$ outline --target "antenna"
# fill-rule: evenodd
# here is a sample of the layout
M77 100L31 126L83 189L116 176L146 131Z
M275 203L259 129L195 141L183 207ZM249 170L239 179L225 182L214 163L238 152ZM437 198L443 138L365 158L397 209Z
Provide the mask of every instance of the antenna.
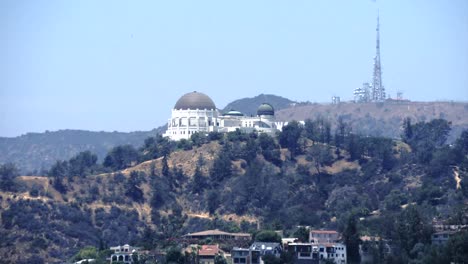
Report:
M382 82L381 59L380 58L380 18L379 11L378 9L377 16L376 39L376 54L374 58L373 80L372 85L372 89L371 100L379 102L380 101L384 101L386 96L384 88Z

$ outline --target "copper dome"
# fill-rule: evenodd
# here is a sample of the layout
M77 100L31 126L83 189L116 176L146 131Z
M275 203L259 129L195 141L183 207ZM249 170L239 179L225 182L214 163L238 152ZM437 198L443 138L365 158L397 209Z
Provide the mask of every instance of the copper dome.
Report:
M202 109L213 110L217 108L212 100L212 99L205 94L199 92L193 91L195 92L188 93L182 96L176 103L174 107L174 109L181 110L185 110L189 109L193 110L198 109Z

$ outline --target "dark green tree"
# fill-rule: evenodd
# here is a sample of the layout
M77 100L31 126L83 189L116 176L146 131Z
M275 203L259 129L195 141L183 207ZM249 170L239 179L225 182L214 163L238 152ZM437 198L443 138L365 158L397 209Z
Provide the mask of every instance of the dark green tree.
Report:
M397 233L398 241L400 246L404 251L407 255L411 256L410 253L415 245L418 243L426 244L430 243L430 238L432 231L430 225L427 224L423 218L419 210L416 206L410 205L401 212L398 218L397 225Z
M213 215L218 208L220 203L220 199L219 195L220 195L218 191L216 190L209 190L206 195L207 207L210 214Z
M204 190L205 189L207 184L206 179L201 170L202 167L204 163L203 157L200 154L195 171L192 180L191 185L191 189L192 193L197 194L201 194Z
M83 151L85 152L81 152L69 160L69 170L70 176L78 176L83 177L91 173L92 173L96 166L97 158L98 160L97 155L94 154L89 151Z
M0 165L0 190L4 191L8 191L12 192L17 190L17 183L15 182L15 178L19 176L19 171L13 163L8 163L6 164Z
M274 242L281 243L281 237L279 234L272 230L265 230L258 232L255 236L255 241L262 242Z
M168 250L166 254L166 263L171 264L184 264L184 257L180 249L173 247Z
M356 216L352 215L348 218L348 219L347 223L342 235L343 235L344 244L346 245L346 250L348 263L352 264L356 263L360 263L359 244L360 246L360 237L357 224Z
M218 186L223 180L231 177L232 176L231 153L231 147L229 143L225 142L220 152L217 157L214 161L213 166L211 170L210 175L211 180L214 187Z
M221 255L217 254L219 255L216 255L214 260L214 264L227 264L227 262L225 258Z
M139 173L136 171L132 171L125 185L125 195L132 199L134 201L138 203L143 203L144 201L144 196L143 192L140 187L141 182Z
M291 153L292 157L294 157L302 152L300 147L299 140L301 136L303 129L302 125L298 122L297 121L293 121L288 123L288 125L284 126L281 133L279 135L279 141L281 146L285 148L288 148Z
M170 172L169 166L168 163L168 156L166 155L164 155L162 161L162 175L166 177L169 177L171 173Z
M295 232L294 231L293 237L295 237L301 242L308 242L309 240L309 232L310 230L308 228L300 226Z
M282 264L281 259L272 254L267 254L263 256L262 255L262 259L265 264Z
M311 161L313 160L317 171L320 175L321 171L320 168L327 165L331 165L333 162L333 156L330 150L330 147L325 145L319 144L314 144L309 150L307 154L307 160Z
M114 170L121 170L126 168L139 161L140 157L139 153L133 146L129 145L121 145L123 146L118 146L111 149L105 158L103 165Z
M52 177L52 184L55 189L59 192L63 194L67 192L67 188L65 184L63 182L64 178L68 176L68 172L69 170L67 161L62 161L58 160L51 168L48 173L48 176Z

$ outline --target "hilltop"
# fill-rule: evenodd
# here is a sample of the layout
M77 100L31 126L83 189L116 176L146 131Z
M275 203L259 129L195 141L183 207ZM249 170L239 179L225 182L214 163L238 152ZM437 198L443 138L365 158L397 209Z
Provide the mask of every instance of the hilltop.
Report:
M338 119L340 118L351 125L353 133L372 136L380 136L394 138L399 138L401 134L401 127L405 118L410 118L414 122L426 122L431 120L440 118L445 119L451 122L452 131L448 141L451 142L458 137L463 129L468 129L468 103L456 102L427 102L393 101L395 102L375 103L357 103L345 102L337 105L331 104L322 104L316 103L298 104L294 106L276 111L276 119L283 121L313 119L320 117L327 119L335 126Z
M228 104L220 113L234 109L249 115L255 115L259 104L266 102L272 104L276 111L277 120L284 121L314 119L320 117L327 119L335 127L339 118L349 123L353 133L372 136L381 136L393 138L400 138L401 128L404 118L410 117L413 122L428 121L437 118L443 118L451 122L453 128L448 140L450 143L459 136L462 130L468 128L468 103L446 102L422 102L376 103L358 104L346 102L338 105L311 103L297 103L289 99L273 95L262 94L255 97L236 100ZM34 174L42 170L47 170L57 159L66 160L80 152L88 150L96 154L101 161L111 148L118 145L129 144L137 148L142 146L145 138L163 133L166 129L165 125L150 131L143 131L126 133L118 132L99 132L76 130L62 130L53 132L37 133L32 133L12 138L0 138L0 163L14 162L23 173Z

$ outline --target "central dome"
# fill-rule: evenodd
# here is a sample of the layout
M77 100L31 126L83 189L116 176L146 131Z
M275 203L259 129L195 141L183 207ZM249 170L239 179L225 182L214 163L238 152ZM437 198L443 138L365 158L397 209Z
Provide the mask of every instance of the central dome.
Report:
M216 109L216 107L214 103L210 97L202 93L201 93L194 91L195 92L188 93L182 96L176 103L174 107L174 109L181 110L193 109L191 110L199 109L207 109L212 110Z

